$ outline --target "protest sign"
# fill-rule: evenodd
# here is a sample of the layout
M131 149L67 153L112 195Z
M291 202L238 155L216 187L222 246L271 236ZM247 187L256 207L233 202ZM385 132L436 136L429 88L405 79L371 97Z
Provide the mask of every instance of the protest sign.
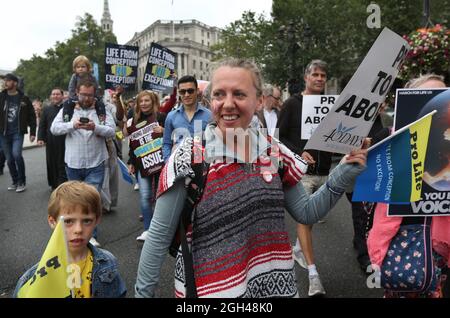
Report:
M176 61L178 57L176 53L156 43L152 43L150 49L149 58L143 80L142 88L150 90L163 92L167 93L171 93L175 84L175 73L177 65Z
M139 166L143 168L140 170L143 177L149 176L161 170L164 163L162 151L163 140L162 137L153 139L154 129L155 127L159 126L158 122L154 122L149 124L145 121L136 126L136 130L130 134L130 147L135 155Z
M394 204L390 204L388 210L388 216L441 216L450 215L450 125L449 117L450 105L450 89L401 89L397 91L396 102L395 129L398 130L427 113L436 110L437 112L433 117L430 129L427 152L424 167L423 180L421 196L422 200L405 205Z
M387 28L384 28L365 58L340 96L333 107L306 144L305 149L314 149L336 153L347 154L352 150L361 147L371 128L378 114L379 109L394 82L403 61L409 49L408 43L401 37Z
M126 90L134 90L137 77L139 48L134 46L120 45L116 44L106 43L105 46L105 89L114 89L118 86L122 86Z
M415 122L399 130L394 134L369 149L366 168L357 178L354 189L352 201L356 202L360 201L373 202L396 203L403 203L416 201L420 200L422 185L424 165L431 121L431 116L437 111L433 111Z
M328 113L333 106L339 95L303 95L301 125L302 129L301 134L301 140L309 140L315 130Z

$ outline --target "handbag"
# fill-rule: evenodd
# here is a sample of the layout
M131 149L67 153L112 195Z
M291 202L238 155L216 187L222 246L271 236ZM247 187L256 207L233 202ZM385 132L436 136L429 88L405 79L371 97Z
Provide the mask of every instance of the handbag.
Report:
M391 241L388 250L381 267L381 286L386 289L397 292L407 292L422 293L435 289L437 284L437 279L434 267L432 251L431 234L431 218L426 216L423 224L402 225L397 233Z

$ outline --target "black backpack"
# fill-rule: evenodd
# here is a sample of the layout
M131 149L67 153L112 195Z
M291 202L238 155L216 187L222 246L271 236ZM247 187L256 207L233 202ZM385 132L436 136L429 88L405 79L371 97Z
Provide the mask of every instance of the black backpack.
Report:
M63 121L66 122L70 122L73 116L75 107L78 101L77 97L69 99L63 104ZM102 123L105 121L106 115L106 108L104 103L100 100L96 98L95 105L95 109L100 122Z

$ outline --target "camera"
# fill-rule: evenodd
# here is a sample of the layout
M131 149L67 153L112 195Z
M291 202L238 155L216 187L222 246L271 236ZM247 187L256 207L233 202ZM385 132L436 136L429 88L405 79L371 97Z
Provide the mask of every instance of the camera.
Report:
M89 118L85 117L80 117L79 121L84 124L90 123L89 122Z

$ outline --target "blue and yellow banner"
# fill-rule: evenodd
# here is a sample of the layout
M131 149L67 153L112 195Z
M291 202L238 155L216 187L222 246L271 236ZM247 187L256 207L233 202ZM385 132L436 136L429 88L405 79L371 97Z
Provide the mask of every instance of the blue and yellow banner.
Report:
M421 200L422 180L426 153L431 122L433 113L430 113L413 123L403 128L370 149L368 154L366 170L357 177L352 200L356 202L360 201L373 202L395 203L399 204L413 202Z
M61 219L54 230L42 257L34 274L34 276L21 287L18 293L18 298L68 298L72 296L69 286L69 274L67 270L69 262L68 261L68 251L65 237L63 219Z

